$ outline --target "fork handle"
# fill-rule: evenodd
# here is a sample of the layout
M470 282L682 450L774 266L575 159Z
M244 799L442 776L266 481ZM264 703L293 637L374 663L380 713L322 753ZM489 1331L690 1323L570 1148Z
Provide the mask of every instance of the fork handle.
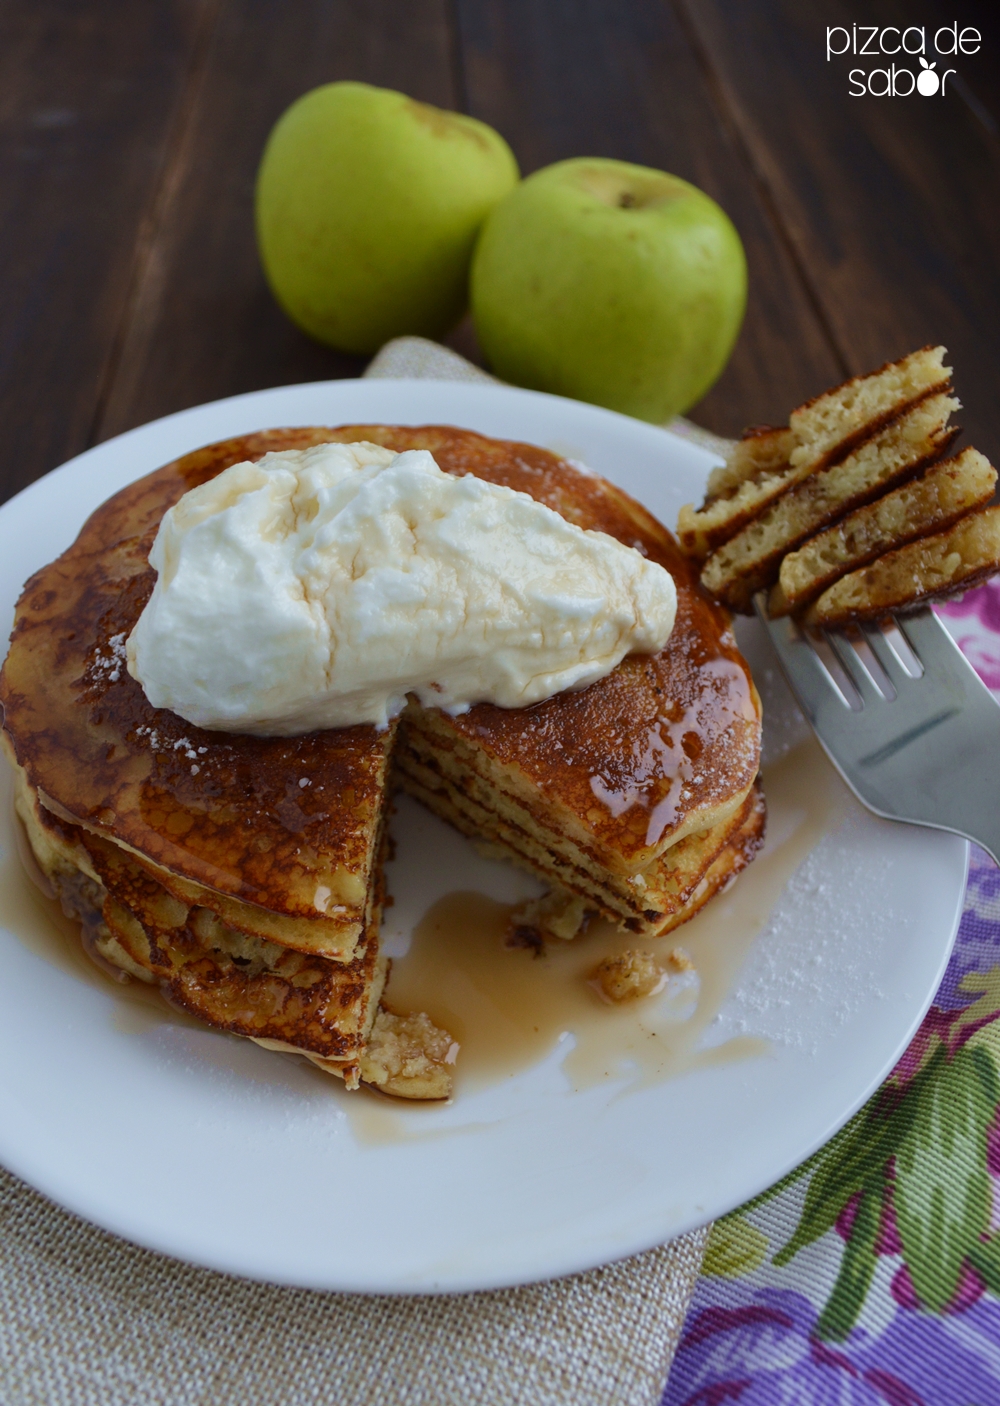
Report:
M993 799L986 804L982 781L982 768L973 775L956 776L957 790L961 787L961 796L955 796L955 806L950 817L941 817L940 830L951 830L971 841L989 855L995 865L1000 865L1000 794L994 794ZM918 824L933 824L926 821L918 821Z
M817 735L838 772L863 805L886 818L956 833L979 845L1000 866L1000 706L956 647L951 682L961 696L961 708L955 707L955 718L943 714L936 729L915 746L870 768L865 763L877 760L872 756L850 763L834 755L817 728Z
M956 788L961 794L951 796L952 805L940 795L922 815L913 809L894 806L884 797L873 794L872 788L856 785L857 779L838 760L817 734L830 761L857 799L870 810L884 818L906 824L912 824L956 834L978 845L1000 866L1000 796L993 804L997 809L983 804L984 797L980 775L975 786Z

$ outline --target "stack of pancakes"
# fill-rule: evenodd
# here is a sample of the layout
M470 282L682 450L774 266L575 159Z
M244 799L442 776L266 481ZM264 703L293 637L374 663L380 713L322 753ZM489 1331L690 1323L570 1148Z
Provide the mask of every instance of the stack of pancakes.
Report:
M17 775L17 808L41 871L67 911L80 920L90 950L118 973L157 985L171 1001L215 1027L303 1055L355 1086L360 1080L406 1098L447 1097L457 1046L422 1013L397 1014L382 1000L387 973L379 942L387 802L395 781L461 830L548 880L553 894L536 909L537 926L568 937L595 911L644 936L665 932L690 916L749 862L761 841L765 813L757 785L760 703L723 611L699 590L693 569L668 532L626 494L543 450L444 427L353 426L261 432L199 450L133 484L96 511L68 551L26 583L1 681L5 746ZM124 645L154 587L148 554L162 515L182 494L236 462L334 440L428 449L448 473L471 474L529 493L581 527L606 531L664 565L674 575L679 604L673 635L660 655L628 658L591 688L513 711L480 704L458 718L414 703L385 731L364 725L284 739L204 731L151 704L124 666Z
M1000 509L988 507L998 476L986 459L973 448L943 460L959 431L948 422L960 403L953 396L944 347L926 347L867 376L852 379L794 410L787 427L752 429L737 444L723 467L713 472L703 507L681 509L678 532L686 551L701 564L701 583L718 599L737 611L750 611L754 593L768 588L770 615L797 614L808 624L832 626L879 616L969 588L1000 570Z

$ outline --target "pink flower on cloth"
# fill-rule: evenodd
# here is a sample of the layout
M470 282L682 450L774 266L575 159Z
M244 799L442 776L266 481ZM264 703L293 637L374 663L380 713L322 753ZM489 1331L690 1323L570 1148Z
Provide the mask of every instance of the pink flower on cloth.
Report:
M947 602L934 608L942 618L961 649L990 689L1000 694L1000 578L987 582L976 590L968 592L960 601Z

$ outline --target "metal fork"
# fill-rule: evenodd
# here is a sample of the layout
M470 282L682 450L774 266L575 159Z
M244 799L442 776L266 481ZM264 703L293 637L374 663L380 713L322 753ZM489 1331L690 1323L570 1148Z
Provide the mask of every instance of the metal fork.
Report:
M770 619L764 591L755 598L755 609L772 642L788 685L832 763L860 801L879 816L956 832L980 844L1000 864L1000 707L936 616L927 608L879 624L820 632L806 631L789 617Z

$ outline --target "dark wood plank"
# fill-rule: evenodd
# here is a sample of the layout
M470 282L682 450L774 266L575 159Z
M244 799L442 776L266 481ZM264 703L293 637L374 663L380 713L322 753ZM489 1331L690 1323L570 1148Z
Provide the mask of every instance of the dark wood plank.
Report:
M357 374L364 363L325 348L300 334L278 309L263 280L254 243L252 200L255 174L267 133L284 108L307 89L327 81L350 78L404 90L412 96L444 106L455 105L453 55L445 0L365 0L300 0L292 6L284 0L225 0L200 78L188 125L167 183L160 222L135 301L115 383L99 421L99 439L149 419L195 403L271 385Z
M843 370L747 159L742 142L685 27L668 0L626 4L616 0L456 0L470 112L496 126L512 144L525 172L573 155L605 155L671 171L707 190L732 217L745 243L750 269L750 300L744 329L730 364L719 383L692 413L695 420L723 434L735 434L747 423L781 419L791 406L839 378Z
M70 0L34 0L0 9L0 357L0 422L3 426L0 500L86 446L128 295L137 240L163 165L184 96L184 82L206 13L206 0L102 0L101 5L82 5Z
M880 24L976 24L976 14L986 41L982 55L955 62L967 90L934 97L849 97L847 62L825 62L826 25L851 25L859 17L844 0L806 9L794 0L756 0L753 5L733 5L724 0L679 0L716 67L722 89L808 277L812 294L853 372L867 370L928 342L944 342L951 354L968 439L996 460L1000 452L1000 403L994 386L1000 357L1000 285L995 257L1000 241L1000 147L990 106L997 99L995 25L987 22L983 5L954 9L936 0L888 0L877 7ZM865 68L876 66L870 58L855 60Z

